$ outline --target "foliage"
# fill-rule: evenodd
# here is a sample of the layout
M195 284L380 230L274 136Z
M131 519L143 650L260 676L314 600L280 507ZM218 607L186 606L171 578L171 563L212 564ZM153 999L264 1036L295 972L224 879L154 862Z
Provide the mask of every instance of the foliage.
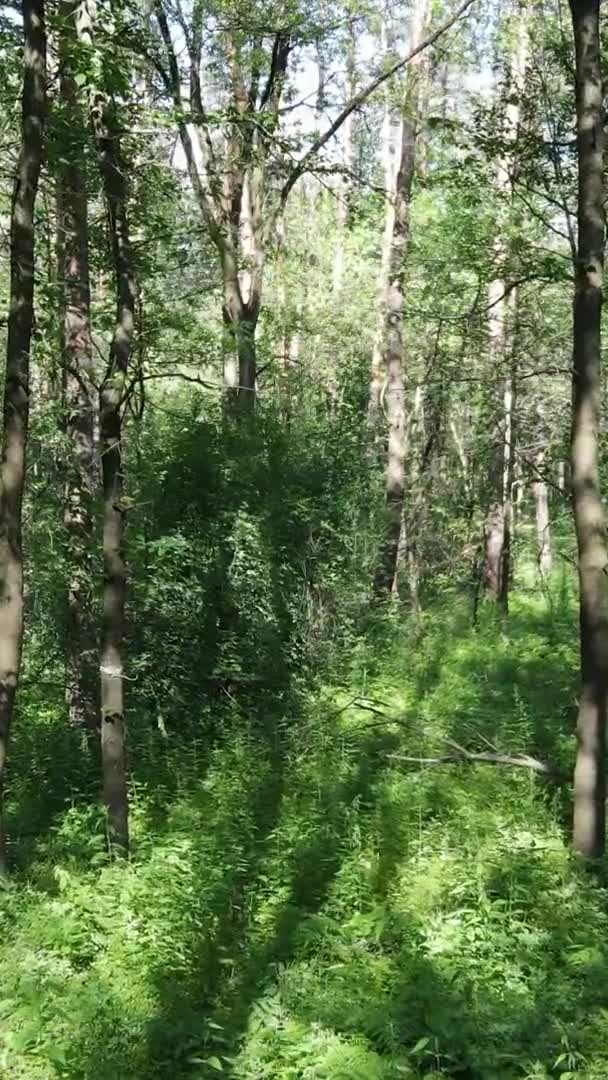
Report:
M326 683L300 698L298 715L279 711L262 736L256 714L217 703L213 715L216 740L172 730L167 740L135 724L131 741L134 854L128 867L107 863L101 819L81 793L56 811L50 831L40 824L19 874L1 893L2 1067L10 1077L129 1078L179 1077L322 1078L469 1076L477 1080L606 1075L606 899L604 881L574 863L563 841L569 810L565 794L521 770L460 766L438 769L401 763L400 754L428 756L445 735L475 745L527 749L568 766L571 757L569 693L576 665L571 598L557 579L548 605L522 586L507 630L490 611L476 630L448 596L427 612L422 630L380 621L358 642L356 666L340 684ZM43 727L22 714L13 770L14 798L36 777L49 812L63 779L51 769Z
M608 885L603 861L591 871L570 855L570 788L516 767L431 762L455 743L474 752L527 753L571 771L578 657L573 536L565 471L570 412L570 257L568 223L574 200L572 53L557 4L530 15L531 60L523 93L509 85L508 54L518 23L490 5L433 49L404 276L404 378L408 439L405 526L397 593L387 602L373 596L372 585L383 520L385 433L368 422L369 375L379 316L378 280L387 200L380 151L383 102L378 94L354 113L351 169L344 170L338 136L292 192L278 229L265 236L264 297L257 326L256 415L237 422L224 401L221 250L201 216L175 141L175 120L188 115L166 94L156 25L147 8L102 2L94 45L72 44L82 110L101 92L115 107L128 175L132 260L139 286L135 346L122 413L129 582L125 638L131 854L123 864L110 859L100 795L98 748L66 723L65 660L68 586L74 574L64 526L65 471L74 449L66 436L58 328L63 270L55 264L57 166L77 155L87 189L95 385L104 377L114 322L113 259L93 140L55 98L59 75L54 48L66 11L50 4L52 113L37 215L36 315L28 484L24 508L26 563L24 660L4 795L12 875L0 884L0 1080L264 1080L574 1080L604 1080L608 1073L606 992ZM287 22L291 49L280 111L257 120L265 199L271 207L294 160L344 102L349 48L355 48L357 87L402 49L409 8L376 4L255 4L240 2L165 5L186 66L184 19L202 19L206 123L220 160L246 147L251 116L234 107L234 56L261 100ZM510 363L516 371L513 579L508 617L481 597L482 530L497 491L496 462L503 439L505 369L490 356L488 289L498 280L518 291ZM0 23L1 137L10 169L0 182L0 208L7 211L16 156L19 38L12 16ZM547 578L537 573L535 482L547 484L554 568ZM496 189L496 164L512 147L500 125L515 98L522 116L509 192ZM101 620L100 498L91 534L91 622ZM383 19L392 37L382 58L377 41ZM394 110L404 92L399 80L386 93ZM8 293L8 261L1 256L0 291ZM495 78L492 102L486 100L491 55Z

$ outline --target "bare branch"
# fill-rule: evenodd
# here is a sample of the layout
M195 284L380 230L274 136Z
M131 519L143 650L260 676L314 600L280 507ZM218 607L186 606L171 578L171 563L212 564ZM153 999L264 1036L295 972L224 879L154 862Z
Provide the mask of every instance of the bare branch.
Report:
M434 766L446 764L485 764L526 768L560 782L569 782L571 776L551 763L545 762L525 753L502 753L494 750L484 751L470 751L451 737L438 735L431 732L421 732L433 742L441 743L449 748L450 753L434 756L413 756L397 753L388 755L394 760L410 763ZM392 716L384 712L375 705L354 698L344 709L352 707L369 712L380 717L381 721L373 721L365 725L365 730L392 724L404 728L411 728L412 720L406 717ZM483 740L491 746L487 739L482 736Z
M570 782L571 776L550 763L545 762L525 754L510 754L494 753L487 751L471 752L461 748L451 753L433 757L417 757L399 754L390 754L392 759L404 762L432 766L447 764L487 764L501 766L522 767L530 770L562 783Z
M299 178L307 169L310 162L314 157L338 131L350 114L358 108L386 81L402 69L421 52L427 49L458 21L471 6L474 0L465 0L451 17L404 58L399 60L352 97L333 123L313 143L291 172L282 189L280 198L281 208L285 203L291 190Z

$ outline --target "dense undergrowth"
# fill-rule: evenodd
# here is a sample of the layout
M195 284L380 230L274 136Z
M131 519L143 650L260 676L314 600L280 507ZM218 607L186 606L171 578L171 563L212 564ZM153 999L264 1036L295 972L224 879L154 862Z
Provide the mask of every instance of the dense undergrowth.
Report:
M66 776L52 773L59 735L52 709L15 746L11 795L14 827L24 813L30 825L14 877L0 895L0 1074L8 1080L150 1080L228 1076L245 1080L369 1080L426 1076L497 1080L581 1077L602 1080L608 1075L608 893L601 877L577 865L568 851L569 799L567 790L519 769L485 766L425 766L400 759L436 755L446 735L471 749L527 750L566 767L571 763L576 660L575 617L565 585L557 583L551 599L520 590L506 625L483 609L477 629L471 627L469 608L454 597L428 613L416 628L392 618L372 625L343 659L343 676L299 694L299 714L261 716L233 697L212 740L135 728L131 740L134 852L128 866L108 863L100 815L80 794L82 777L68 778L69 802L57 800L50 828L36 830L36 792L44 791L47 819L55 788L65 792Z

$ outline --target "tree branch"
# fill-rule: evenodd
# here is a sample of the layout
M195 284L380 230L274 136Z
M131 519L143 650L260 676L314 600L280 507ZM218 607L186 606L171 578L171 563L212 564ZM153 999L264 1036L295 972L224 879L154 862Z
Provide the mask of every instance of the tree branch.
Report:
M213 185L206 191L200 175L192 140L184 114L181 90L181 78L175 50L166 14L162 0L154 0L154 9L165 51L169 72L164 72L162 66L158 69L168 92L172 97L176 111L177 123L194 193L212 238L218 247L221 247L222 238L214 212L215 196ZM200 92L200 84L197 71L196 78L191 79L190 92L191 97L190 108L195 115L197 133L202 128L204 145L198 142L207 172L214 176L214 154L205 113ZM194 71L191 53L191 76Z
M474 0L465 0L451 17L404 58L399 60L387 70L375 78L365 87L353 96L336 119L314 142L290 173L281 191L280 203L283 207L293 187L302 174L306 171L311 160L336 133L351 113L361 106L375 90L404 67L421 52L428 48L456 23L471 6Z
M571 776L551 763L542 761L525 753L504 753L493 750L472 752L450 737L425 733L431 741L442 743L449 748L450 753L434 756L413 756L397 753L388 755L394 760L410 763L433 766L447 764L485 764L526 768L560 782L565 783L570 781ZM411 728L411 722L408 718L388 715L374 704L355 698L346 705L345 709L353 707L380 716L380 720L365 725L365 729L384 726L386 724L393 724L406 729ZM487 745L492 746L490 742L482 736Z
M398 754L389 755L395 760L431 766L447 764L487 764L501 766L522 767L546 776L556 781L564 783L570 781L570 775L559 769L551 763L545 762L526 754L509 754L489 751L471 752L446 739L446 743L455 747L452 753L431 757L420 757Z

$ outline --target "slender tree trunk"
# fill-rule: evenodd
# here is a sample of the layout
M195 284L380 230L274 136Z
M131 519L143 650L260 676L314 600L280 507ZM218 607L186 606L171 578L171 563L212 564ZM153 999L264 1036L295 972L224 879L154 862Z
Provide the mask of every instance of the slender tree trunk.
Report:
M337 193L336 226L336 245L334 255L332 288L335 295L341 291L344 281L345 257L345 237L349 215L353 181L352 175L354 155L354 114L351 113L343 124L343 163L345 172L341 179ZM356 93L356 44L352 25L349 30L346 66L346 96L348 101Z
M608 553L598 465L598 438L601 409L601 331L602 285L605 235L603 166L604 146L599 21L599 0L570 0L576 55L576 97L578 168L578 250L573 311L573 404L571 458L573 507L579 558L581 685L577 730L578 748L574 779L574 817L573 840L576 852L592 857L603 855L605 843L605 794L606 712L608 685Z
M483 586L488 596L498 602L503 590L503 583L502 579L503 571L504 535L505 531L504 520L504 509L501 503L494 503L484 523L484 536L485 548L482 572L482 578Z
M513 355L509 359L509 371L505 378L503 401L504 431L502 461L502 512L503 522L499 602L504 611L508 612L508 601L512 567L512 551L514 518L513 501L515 427L516 377L515 359ZM512 294L515 307L516 301L515 289Z
M277 224L277 251L273 271L273 277L275 285L275 309L278 315L279 325L275 350L275 359L277 366L277 384L282 413L286 429L289 429L291 421L291 400L290 353L292 330L289 325L288 298L286 275L288 228L286 214L282 214Z
M44 0L23 0L24 64L22 99L21 146L12 203L10 242L10 294L0 473L0 675L0 800L2 796L7 747L21 662L23 627L22 499L24 490L29 410L29 384L30 350L34 311L34 211L41 167L46 106L46 41ZM0 872L6 872L6 855L3 823L0 815Z
M566 494L567 481L566 480L566 462L563 460L559 460L557 468L557 485L558 489L562 495Z
M388 301L388 282L395 221L395 186L397 171L395 162L396 156L396 139L401 140L401 121L397 129L391 105L390 87L386 86L384 92L384 108L382 130L382 156L385 196L385 210L380 269L378 279L378 320L375 333L372 354L368 411L368 419L371 427L375 428L379 418L382 387L384 380L383 352L386 312ZM389 43L386 22L382 22L382 47L385 58L389 57Z
M126 171L120 156L120 136L110 107L99 102L94 109L94 121L99 162L109 219L116 286L117 315L108 368L100 390L100 450L102 463L104 584L100 668L101 698L101 746L104 792L111 841L120 849L127 850L129 841L127 779L124 706L124 632L127 577L124 551L125 539L125 513L121 408L124 403L127 376L133 345L137 299L129 236Z
M473 502L473 496L471 480L471 466L467 452L464 433L467 429L468 410L464 409L465 415L461 418L458 409L453 409L449 419L449 426L461 471L462 485L467 507L471 506Z
M423 388L419 383L414 394L413 404L406 430L405 456L410 461L409 482L413 495L403 507L401 530L398 546L395 572L392 585L392 594L396 600L400 598L400 579L406 577L412 613L417 617L421 615L420 587L422 575L418 555L418 538L422 533L425 510L427 470L428 462L424 460L424 452L418 455L417 451L421 440L425 443L423 408Z
M386 375L384 405L388 426L387 459L385 482L385 521L375 578L375 591L382 596L391 593L396 572L405 493L406 420L405 391L402 366L404 346L403 323L405 280L405 266L409 235L410 202L416 162L416 151L419 117L421 54L419 62L413 61L407 73L403 109L400 164L395 187L395 213L390 250L387 299L384 334L384 358ZM428 9L427 0L418 0L412 15L412 47L416 47L422 40Z
M552 567L552 559L548 489L545 479L537 478L534 484L535 510L537 545L537 557L539 571L542 577L546 577L550 574ZM544 466L544 451L537 456L537 466L541 471Z
M523 520L523 515L525 492L525 482L522 470L522 462L515 457L513 465L513 523L512 528L514 538L518 529Z
M58 193L59 271L63 301L62 376L64 428L68 442L64 516L67 534L68 562L66 655L66 703L69 721L84 733L93 731L97 726L95 646L92 622L92 537L94 526L93 501L97 484L96 451L94 440L95 391L91 340L87 194L82 165L86 131L85 113L79 99L74 70L74 51L77 41L75 20L78 2L61 0L60 71L60 135Z
M535 516L537 547L537 558L539 573L544 578L550 574L552 567L552 559L548 486L545 478L546 460L546 441L543 405L537 406L538 427L542 442L536 454L535 461L536 472L533 486L535 505Z
M495 258L498 272L489 289L489 331L490 357L495 370L502 372L502 417L498 468L492 471L496 478L496 495L485 524L485 564L483 570L483 578L487 593L507 612L511 570L513 514L512 495L514 460L514 409L516 389L516 361L513 337L517 305L517 289L509 284L501 270L507 260L508 253L503 236L503 231L507 223L504 211L499 215L498 232L495 244ZM512 173L516 159L516 142L520 118L519 102L516 96L507 104L504 121L504 136L513 145L513 150L498 161L496 172L496 192L506 207L511 203ZM527 63L528 43L526 16L522 10L517 25L517 35L510 61L510 81L516 94L522 90Z
M508 297L504 296L505 283L497 279L492 284L490 291L491 312L490 327L490 353L494 366L499 370L508 368L503 377L502 402L502 413L498 436L497 462L493 464L490 481L493 487L498 489L498 496L492 504L484 526L485 546L485 561L482 575L487 594L507 612L511 569L511 549L513 525L512 491L514 474L514 422L516 383L516 371L513 345L514 313L517 303L516 290L512 289ZM500 290L496 299L496 290Z

